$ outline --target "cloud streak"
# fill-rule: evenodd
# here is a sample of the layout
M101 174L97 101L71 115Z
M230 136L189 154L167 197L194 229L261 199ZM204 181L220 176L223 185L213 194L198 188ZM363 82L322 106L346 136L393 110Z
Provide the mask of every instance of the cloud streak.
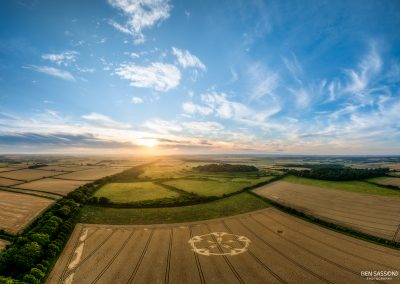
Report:
M201 61L198 57L192 54L187 50L183 50L173 47L172 46L172 51L178 62L183 68L187 68L191 67L193 68L197 68L203 71L206 71L206 67Z
M104 127L111 128L123 129L127 129L131 127L129 124L115 121L107 116L97 113L93 112L82 116L85 120L89 121Z
M47 66L27 65L25 66L23 66L23 68L35 71L41 73L49 75L55 77L60 78L64 80L70 81L74 81L76 80L75 78L70 72L56 68L48 66Z

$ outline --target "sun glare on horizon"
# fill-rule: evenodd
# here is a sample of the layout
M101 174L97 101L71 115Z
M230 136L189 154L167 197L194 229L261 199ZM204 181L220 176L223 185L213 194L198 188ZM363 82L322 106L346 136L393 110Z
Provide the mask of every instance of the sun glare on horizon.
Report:
M153 148L157 146L159 144L157 140L158 139L148 138L142 138L137 140L138 145L144 146L149 148Z

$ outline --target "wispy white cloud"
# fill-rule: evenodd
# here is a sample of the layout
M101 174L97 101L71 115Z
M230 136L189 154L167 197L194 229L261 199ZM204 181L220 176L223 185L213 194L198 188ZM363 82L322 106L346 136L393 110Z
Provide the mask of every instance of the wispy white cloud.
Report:
M373 79L381 70L382 65L382 61L377 49L376 43L372 42L371 41L370 46L368 53L364 55L357 69L349 69L345 71L348 76L349 81L345 88L345 91L354 94L358 95L362 95L370 84Z
M133 52L132 52L129 54L131 58L136 59L140 57L140 54Z
M23 68L29 69L34 71L42 73L59 78L70 81L75 81L75 78L70 72L58 69L53 67L45 66L29 65L25 65L27 66L23 66Z
M74 62L75 62L77 57L79 53L76 51L64 51L66 52L58 53L48 53L41 55L42 59L48 60L58 65L69 66Z
M134 104L139 104L143 103L143 99L139 97L132 97L131 102Z
M205 106L201 106L193 103L194 102L186 102L182 104L183 111L189 114L194 114L198 113L202 115L208 115L212 113L214 111L210 108Z
M253 94L252 98L258 99L262 98L267 95L273 96L273 92L274 92L278 85L278 76L274 73L270 73L272 74L269 74L256 85L255 86L252 93Z
M78 72L87 73L92 73L96 71L96 69L95 68L91 68L83 67L75 66L76 70L80 71Z
M234 101L229 99L227 94L213 91L201 95L201 104L196 104L192 102L187 102L183 104L183 109L186 113L193 114L198 114L207 116L212 114L220 118L228 120L232 120L249 125L256 126L267 127L266 120L273 115L280 111L280 106L274 106L264 109L261 111L257 111L246 105L240 102Z
M187 50L183 50L173 47L172 46L172 51L174 55L177 59L179 64L184 68L193 67L191 68L196 68L200 69L204 71L206 70L206 67L201 61L198 57L192 54Z
M234 70L231 66L230 70L231 74L231 78L230 83L232 83L236 82L239 78L239 76L235 69Z
M303 68L301 64L294 53L292 53L290 57L282 57L282 59L287 69L288 69L290 73L293 77L298 83L302 83L301 77L303 73Z
M145 121L143 124L143 126L149 129L158 133L167 134L171 132L180 132L182 131L182 127L175 121L170 121L158 119L152 119Z
M337 97L338 93L340 93L341 89L341 82L338 80L334 80L330 82L329 85L327 85L329 97L328 101L330 102L334 101Z
M210 92L212 93L203 94L201 97L202 102L206 104L210 108L214 110L214 111L219 117L227 119L232 119L234 118L239 119L251 115L252 111L245 105L239 102L231 101L228 99L226 94L224 93Z
M181 78L181 74L178 68L173 65L156 62L146 66L142 66L134 64L122 64L117 68L115 69L115 73L122 78L130 81L130 85L133 86L143 88L151 88L160 91L164 92L174 88L178 86Z
M297 89L288 88L290 92L294 95L297 107L300 108L306 108L310 105L311 99L311 95L309 91L303 88Z
M143 29L152 27L156 24L161 22L169 17L172 5L170 5L168 0L108 0L108 3L115 8L119 9L129 19L122 25L112 20L110 22L113 27L122 32L132 35L136 44L144 43L145 39L143 33Z
M115 128L126 129L131 127L129 124L115 121L107 116L97 113L94 112L81 116L86 120L102 126L104 127Z
M188 131L201 132L208 133L212 131L220 131L225 128L224 127L222 124L216 122L206 121L205 122L201 121L192 121L188 122L183 122L182 124Z
M260 63L256 63L249 66L247 73L250 81L251 89L250 87L251 99L265 99L266 96L268 96L276 101L276 95L275 97L274 92L278 87L280 79L278 73L267 70L265 66Z
M344 107L334 111L334 112L329 113L329 118L335 120L343 116L344 115L351 114L355 112L358 108L358 106L353 105L349 104L345 106Z

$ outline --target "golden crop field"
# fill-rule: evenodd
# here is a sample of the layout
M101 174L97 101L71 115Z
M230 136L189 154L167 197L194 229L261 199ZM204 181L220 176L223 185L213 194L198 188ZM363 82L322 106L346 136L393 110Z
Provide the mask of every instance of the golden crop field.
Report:
M273 207L259 211L231 217L192 223L184 223L168 225L103 225L79 224L75 229L70 239L47 280L47 284L60 283L366 283L360 275L360 271L376 269L383 270L397 269L400 265L400 251L379 246L326 229L281 212Z
M46 177L50 177L58 174L60 173L55 172L36 169L23 169L19 170L6 172L2 172L0 173L0 177L8 178L13 179L24 181L29 181Z
M80 186L86 184L88 181L69 180L50 178L46 178L34 181L17 185L15 188L44 191L51 193L61 194L62 195L66 195Z
M399 241L397 231L399 227L400 205L400 196L385 196L346 191L301 184L297 184L284 181L278 181L256 189L254 192L260 195L268 198L276 202L330 222L354 229L371 235L380 237L388 240Z
M34 196L26 194L22 194L4 191L0 191L0 228L11 234L17 234L23 229L31 222L44 210L50 205L54 203L54 200Z
M89 169L75 172L61 175L58 175L57 178L62 179L66 179L84 181L93 181L104 177L113 175L120 172L124 170L123 168L110 168L106 167L108 168Z

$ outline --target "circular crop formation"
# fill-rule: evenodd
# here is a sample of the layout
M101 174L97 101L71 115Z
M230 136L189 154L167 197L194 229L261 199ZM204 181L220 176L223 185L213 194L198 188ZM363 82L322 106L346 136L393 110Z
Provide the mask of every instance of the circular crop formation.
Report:
M240 254L247 251L251 241L247 237L243 236L236 235L224 232L210 232L212 233L192 237L188 242L191 246L193 251L199 254L207 256L216 255L228 255L232 256Z

